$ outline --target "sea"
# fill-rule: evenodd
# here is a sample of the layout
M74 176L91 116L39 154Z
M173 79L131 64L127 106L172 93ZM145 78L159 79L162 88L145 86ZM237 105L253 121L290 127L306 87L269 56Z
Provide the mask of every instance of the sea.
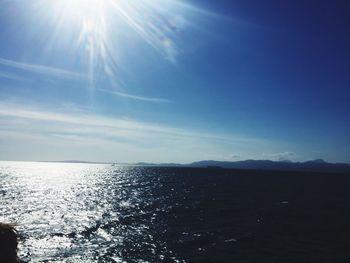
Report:
M38 162L0 162L0 222L15 223L20 236L19 255L26 262L212 262L270 263L277 262L313 262L350 263L350 175L346 174L235 170L214 168L154 167L121 166L108 164L51 163Z

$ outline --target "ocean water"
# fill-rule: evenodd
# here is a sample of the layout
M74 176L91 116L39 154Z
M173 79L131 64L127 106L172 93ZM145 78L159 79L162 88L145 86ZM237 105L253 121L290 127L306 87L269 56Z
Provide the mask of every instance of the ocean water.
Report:
M31 262L294 262L350 262L350 175L342 175L282 172L240 171L221 169L135 167L125 167L108 165L16 162L0 162L0 221L16 223L21 236L20 257Z

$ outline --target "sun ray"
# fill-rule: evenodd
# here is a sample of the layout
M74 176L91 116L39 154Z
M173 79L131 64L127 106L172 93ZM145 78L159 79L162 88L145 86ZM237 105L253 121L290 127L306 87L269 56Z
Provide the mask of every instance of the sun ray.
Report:
M151 47L163 58L171 63L176 63L181 50L180 45L180 36L186 22L185 15L193 11L188 4L182 4L181 0L92 0L32 0L36 3L34 9L40 19L45 19L40 23L52 27L50 37L45 46L46 50L43 54L50 55L55 54L57 49L67 54L67 59L78 61L83 74L88 76L88 86L92 96L97 85L102 81L116 91L125 92L126 87L120 71L122 63L120 59L129 44L125 34L129 36L129 32L134 32L140 43L146 43Z

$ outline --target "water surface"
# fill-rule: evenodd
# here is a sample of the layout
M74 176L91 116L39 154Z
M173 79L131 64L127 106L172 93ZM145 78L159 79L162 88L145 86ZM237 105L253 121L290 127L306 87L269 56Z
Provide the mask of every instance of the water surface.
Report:
M243 171L220 169L125 167L107 165L84 164L0 162L0 221L16 222L21 235L20 255L30 262L350 262L350 254L348 250L350 227L349 191L350 177L346 175Z

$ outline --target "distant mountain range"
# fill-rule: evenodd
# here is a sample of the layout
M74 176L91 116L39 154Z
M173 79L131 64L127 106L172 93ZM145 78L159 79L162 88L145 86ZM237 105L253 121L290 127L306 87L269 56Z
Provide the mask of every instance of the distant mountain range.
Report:
M149 163L145 162L133 163L114 163L114 165L142 166L172 167L188 167L207 168L216 169L225 168L229 169L270 170L293 171L325 172L348 173L350 174L350 164L346 163L331 163L327 162L322 159L316 159L312 160L303 162L280 161L262 160L254 160L232 161L224 161L206 160L194 162L188 164L166 163ZM72 161L62 161L62 163L93 163L106 164L108 163L96 162Z
M350 173L350 164L342 163L329 163L321 159L317 159L304 162L279 161L263 160L250 160L230 162L231 161L213 161L213 160L194 162L188 165L194 167L216 167L236 169L243 169L266 170L272 170L295 171L306 171L329 172L335 172Z
M312 160L303 162L280 161L262 160L255 160L233 161L225 161L205 160L191 163L187 164L165 163L161 163L157 164L153 163L142 163L130 164L128 165L151 166L174 167L187 167L210 168L220 168L239 169L262 170L272 170L295 171L334 172L341 173L350 173L350 164L344 163L329 163L321 159Z

